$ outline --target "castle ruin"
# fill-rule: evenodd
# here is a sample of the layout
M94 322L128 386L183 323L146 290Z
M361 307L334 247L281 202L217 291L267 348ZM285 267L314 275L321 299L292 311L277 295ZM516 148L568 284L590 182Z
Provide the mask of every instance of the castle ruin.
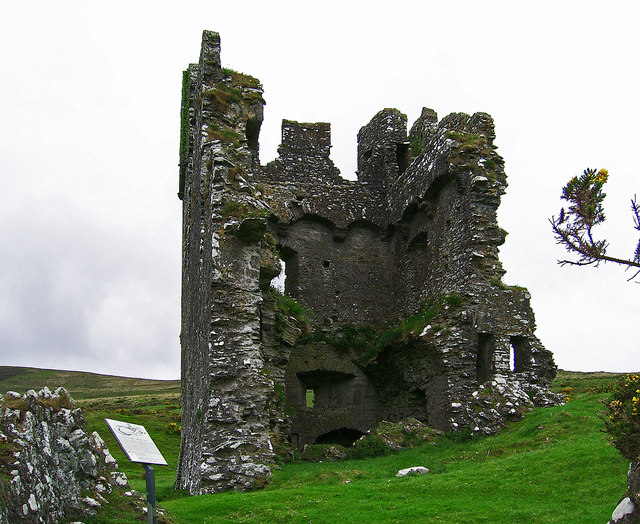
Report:
M264 166L260 164L258 136L263 118L263 89L257 79L221 67L219 34L204 31L199 63L190 65L183 78L179 194L183 204L182 357L182 439L176 486L193 494L259 487L267 480L275 455L318 442L350 443L384 420L397 421L410 416L443 431L469 430L486 434L496 431L520 406L547 405L555 401L547 388L556 371L551 354L537 339L528 290L503 284L498 249L507 234L497 225L496 212L507 183L502 159L496 152L493 121L488 114L451 114L439 121L435 112L426 108L407 133L407 117L396 109L382 109L358 134L358 181L344 180L330 158L330 124L283 121L278 157ZM285 273L284 296L270 286L283 267Z

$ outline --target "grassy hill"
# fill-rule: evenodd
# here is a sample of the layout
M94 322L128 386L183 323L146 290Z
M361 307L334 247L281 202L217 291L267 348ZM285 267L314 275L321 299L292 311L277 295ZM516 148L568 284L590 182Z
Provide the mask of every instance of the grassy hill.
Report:
M555 382L555 389L571 395L573 399L564 406L534 410L521 421L511 424L499 435L459 442L444 438L436 443L373 459L337 462L284 464L264 490L248 493L227 493L194 497L172 490L179 445L179 436L174 429L179 422L179 381L156 381L61 371L0 367L0 391L66 387L83 409L88 429L99 431L135 489L144 492L145 485L141 466L127 460L104 423L104 417L144 424L170 465L156 467L156 482L159 505L171 512L168 521L178 523L246 522L251 523L278 522L348 523L417 522L503 523L526 522L599 523L607 521L625 489L628 464L608 442L597 414L606 395L596 391L617 378L617 374L560 372ZM110 504L93 522L132 522L141 515L120 498L113 496ZM397 470L411 466L427 466L432 472L426 475L395 478Z
M180 395L180 380L153 380L121 377L84 372L68 371L22 367L0 366L0 392L14 390L22 393L29 389L39 390L46 385L51 389L59 387L63 387L71 392L74 399L106 398L143 395L147 394L162 395Z

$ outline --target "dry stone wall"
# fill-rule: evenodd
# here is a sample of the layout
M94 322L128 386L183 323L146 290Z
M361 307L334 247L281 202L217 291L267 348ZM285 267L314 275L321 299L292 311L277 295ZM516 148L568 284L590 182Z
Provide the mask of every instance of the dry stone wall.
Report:
M96 513L105 500L103 496L116 487L128 487L126 476L117 470L118 465L97 433L87 434L81 410L77 408L66 390L60 388L52 392L46 387L38 392L29 390L24 396L11 391L0 398L0 524L31 523L42 523L53 524L83 519Z
M440 430L465 430L491 434L533 406L558 402L547 388L556 371L552 356L535 336L535 323L527 289L505 286L498 251L507 234L497 225L496 212L507 185L502 159L496 152L493 120L486 114L452 114L440 120L434 111L426 108L407 132L407 117L395 109L382 109L358 134L358 181L343 180L330 158L330 124L283 121L278 158L261 166L258 141L264 101L259 80L221 67L219 34L204 31L200 61L184 73L179 191L183 204L182 372L183 430L176 486L196 493L251 489L267 482L274 459L314 442L347 443L384 420L398 421L409 416ZM269 287L284 264L284 297Z

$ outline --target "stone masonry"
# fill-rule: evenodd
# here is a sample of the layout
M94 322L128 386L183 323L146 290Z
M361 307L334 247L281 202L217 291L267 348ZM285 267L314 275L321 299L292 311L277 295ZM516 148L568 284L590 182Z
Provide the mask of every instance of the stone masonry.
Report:
M264 105L262 86L255 78L220 67L220 35L205 30L199 63L190 65L183 77L179 196L183 204L182 359L182 439L176 486L195 494L229 489L244 490L265 485L275 458L314 443L350 443L383 420L396 421L409 416L441 430L492 433L533 406L557 402L547 389L556 369L551 355L536 337L528 290L503 284L498 249L507 235L497 224L496 211L507 184L501 157L496 152L493 121L488 114L451 114L440 120L434 111L426 108L407 133L407 117L396 109L382 109L358 134L358 181L344 180L330 158L330 124L283 121L278 158L261 166L258 140ZM285 276L283 297L270 286L283 267Z
M46 387L37 392L30 390L23 395L12 391L0 397L0 524L35 523L52 524L82 520L95 516L99 508L109 502L103 497L115 489L130 487L125 474L117 471L118 465L98 433L87 434L82 413L64 388L59 388L52 392Z

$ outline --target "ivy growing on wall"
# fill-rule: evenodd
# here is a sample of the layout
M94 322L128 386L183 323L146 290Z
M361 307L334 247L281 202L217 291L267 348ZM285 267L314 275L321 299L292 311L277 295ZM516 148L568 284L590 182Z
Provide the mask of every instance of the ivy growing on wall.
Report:
M182 91L180 120L180 146L179 157L181 176L182 178L182 173L186 168L188 158L189 140L189 104L190 82L189 71L185 70L182 74Z

